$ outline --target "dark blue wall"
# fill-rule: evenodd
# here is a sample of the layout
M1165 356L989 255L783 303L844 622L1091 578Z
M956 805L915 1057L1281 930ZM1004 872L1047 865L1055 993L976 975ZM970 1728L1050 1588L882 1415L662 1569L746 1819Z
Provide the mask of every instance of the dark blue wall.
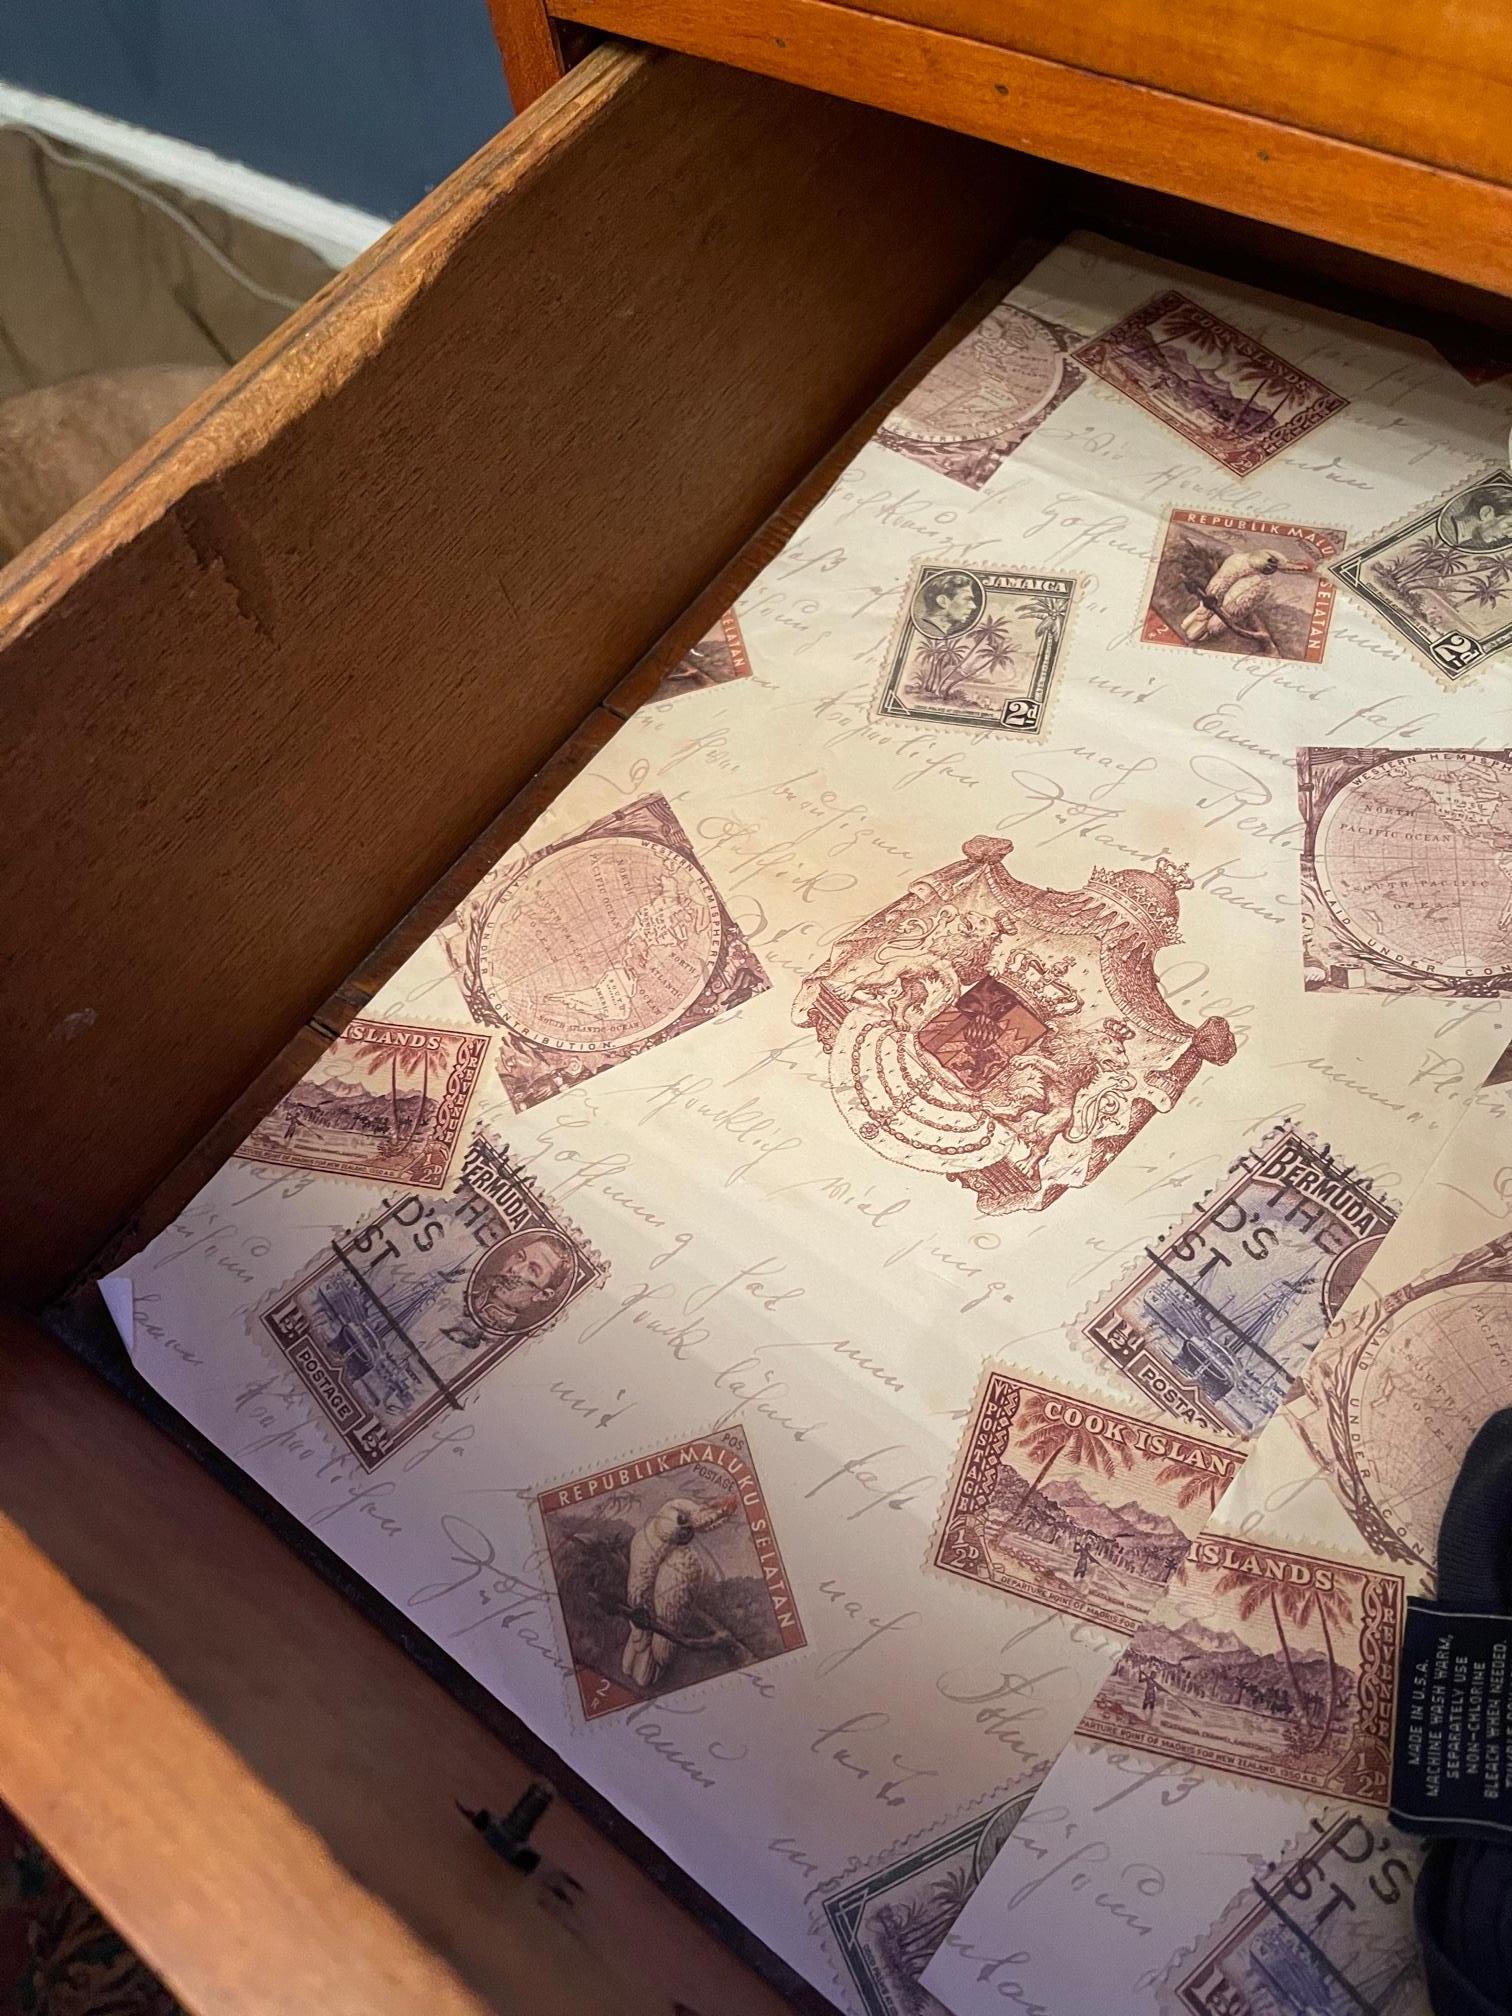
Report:
M508 120L510 108L484 0L0 0L0 78L178 138L383 216L399 215Z

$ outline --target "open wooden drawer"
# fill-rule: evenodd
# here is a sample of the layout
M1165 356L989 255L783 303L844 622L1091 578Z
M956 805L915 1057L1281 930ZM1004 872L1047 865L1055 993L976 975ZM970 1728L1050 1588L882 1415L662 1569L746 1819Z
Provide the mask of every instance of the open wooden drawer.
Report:
M10 955L1 1281L15 1308L40 1307L162 1225L373 986L755 572L869 429L898 374L920 371L954 314L992 274L1000 287L1074 217L1180 235L1186 256L1287 261L1338 278L1331 248L1232 233L1213 215L1169 212L974 139L710 64L604 47L0 579L7 857L0 936ZM281 1543L268 1507L231 1496L184 1450L19 1315L5 1321L0 1417L0 1791L194 2011L475 2009L749 2012L819 2005L720 1912L684 1910L691 1890L431 1652L405 1646ZM576 1791L538 1830L543 1869L525 1877L491 1856L456 1807L506 1808L536 1769ZM1365 261L1352 275L1413 317L1430 309L1504 323L1501 303ZM87 1344L87 1296L68 1319Z

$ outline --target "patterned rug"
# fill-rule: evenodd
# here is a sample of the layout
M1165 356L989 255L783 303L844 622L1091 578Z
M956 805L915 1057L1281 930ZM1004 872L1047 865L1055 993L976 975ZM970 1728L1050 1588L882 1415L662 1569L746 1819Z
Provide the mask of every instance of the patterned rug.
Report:
M85 1898L4 1809L0 1807L0 2016L182 2016L177 2003Z

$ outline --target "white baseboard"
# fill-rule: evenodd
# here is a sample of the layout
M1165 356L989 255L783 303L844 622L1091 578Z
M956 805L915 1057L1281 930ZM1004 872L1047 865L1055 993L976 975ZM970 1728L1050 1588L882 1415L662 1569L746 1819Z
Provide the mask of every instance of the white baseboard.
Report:
M83 148L129 171L218 205L224 210L305 245L336 266L344 265L387 230L391 221L225 159L197 145L142 129L70 103L0 81L0 126L31 127L55 139Z

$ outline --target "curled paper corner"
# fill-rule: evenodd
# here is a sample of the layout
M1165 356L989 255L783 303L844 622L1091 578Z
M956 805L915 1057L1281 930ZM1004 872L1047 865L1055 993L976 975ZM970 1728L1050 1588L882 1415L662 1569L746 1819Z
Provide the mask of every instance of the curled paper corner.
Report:
M131 1280L124 1270L102 1278L98 1284L101 1296L129 1354L134 1358L134 1293Z

